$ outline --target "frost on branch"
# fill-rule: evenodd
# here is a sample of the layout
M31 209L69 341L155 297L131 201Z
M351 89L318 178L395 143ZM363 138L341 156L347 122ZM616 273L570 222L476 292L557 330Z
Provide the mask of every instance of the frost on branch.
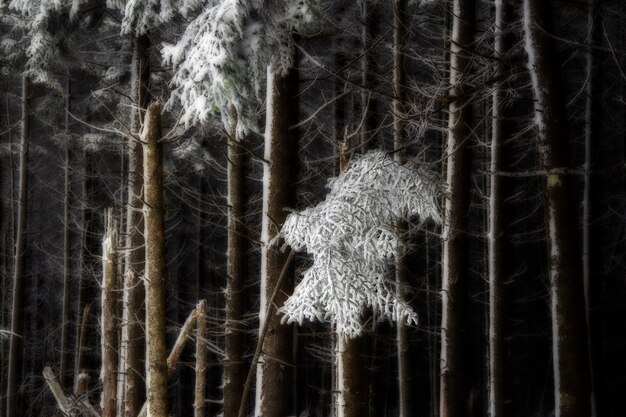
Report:
M312 21L313 0L223 0L213 7L208 8L189 24L177 45L166 45L163 50L164 61L173 65L175 71L172 82L174 89L169 105L178 101L182 106L182 118L186 125L205 123L211 115L221 113L223 123L229 131L236 122L237 136L242 137L249 131L260 132L258 121L262 112L267 70L268 65L277 66L283 74L291 66L293 48L290 30L300 30Z
M327 321L334 324L340 334L354 338L362 333L362 315L367 308L371 308L378 320L387 319L408 324L417 322L417 316L410 306L396 296L391 279L394 257L399 247L405 243L394 227L398 221L416 217L422 222L431 219L438 223L442 222L438 199L445 191L445 185L436 175L411 162L401 166L383 151L372 151L353 161L348 170L328 183L329 191L325 200L316 206L288 216L279 235L296 251L305 250L313 256L313 265L303 275L293 294L281 309L284 314L283 321L301 323L305 320Z

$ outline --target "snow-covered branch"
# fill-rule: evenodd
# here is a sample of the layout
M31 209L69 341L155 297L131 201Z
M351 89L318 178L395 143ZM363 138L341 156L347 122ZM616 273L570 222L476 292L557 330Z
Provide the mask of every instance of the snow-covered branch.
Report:
M328 183L329 192L325 200L316 206L288 216L280 233L287 244L299 251L305 250L314 257L313 266L304 273L301 281L283 307L284 321L301 323L305 320L316 320L329 322L335 325L339 333L349 337L356 337L362 333L362 314L370 307L379 321L385 319L415 324L418 318L409 305L397 298L390 279L395 255L399 247L404 244L404 236L399 235L395 226L398 221L417 217L421 222L430 219L438 223L442 222L438 199L445 191L445 185L437 176L414 163L400 165L383 151L373 151L354 159L348 170Z

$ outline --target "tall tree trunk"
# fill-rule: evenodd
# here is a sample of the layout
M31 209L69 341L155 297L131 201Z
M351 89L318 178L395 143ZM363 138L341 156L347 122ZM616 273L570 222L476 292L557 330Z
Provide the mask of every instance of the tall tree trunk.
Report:
M361 17L362 21L361 38L362 47L361 68L361 80L362 88L361 95L361 105L362 117L364 121L361 131L361 151L364 152L379 145L374 135L376 130L375 119L373 116L373 111L374 103L370 92L374 87L374 73L375 61L373 48L375 44L373 37L374 37L377 7L372 0L361 0Z
M555 417L578 417L589 416L591 412L590 400L591 392L588 342L580 243L581 239L578 227L577 204L572 188L572 177L562 171L570 166L570 143L567 133L565 106L558 82L558 63L551 33L549 4L540 0L524 0L524 20L525 44L535 103L535 110L540 158L547 175L544 191L545 220L547 236L551 298L555 402Z
M194 417L204 417L205 413L206 367L207 344L206 340L207 336L207 322L206 301L202 299L198 304L197 310L196 339L196 362L195 369L196 373L195 386Z
M144 201L143 210L144 214L146 308L146 344L148 413L148 417L167 417L168 413L167 394L167 376L168 372L166 343L167 339L166 328L166 274L164 221L165 209L164 205L163 160L161 138L161 121L162 103L152 102L146 112L142 135L144 150L144 170L143 174L144 192Z
M599 51L594 50L602 43L602 22L599 8L601 0L589 0L588 23L589 36L586 54L587 62L586 104L585 115L585 146L583 208L583 249L582 253L584 290L589 338L591 385L591 417L607 414L604 403L601 399L605 390L600 388L602 383L598 371L602 368L603 356L601 347L602 335L602 325L597 309L598 305L597 294L600 286L597 280L602 280L599 256L602 250L602 242L598 240L600 232L597 228L597 224L602 215L596 212L599 206L593 203L598 200L598 184L607 179L592 178L592 172L597 166L597 157L600 139L602 106L600 98L602 93ZM594 242L601 243L594 246Z
M468 382L466 378L467 363L464 342L466 325L468 265L466 235L468 228L468 216L470 205L471 180L470 175L470 154L469 139L472 134L472 116L471 105L465 96L463 85L470 71L470 55L474 34L475 0L453 0L452 29L450 48L450 96L454 99L449 106L448 131L446 155L447 171L447 180L451 197L445 201L445 221L443 229L442 290L440 417L459 417L468 415L467 404L469 396Z
M235 137L236 125L234 123L229 133L228 144L228 229L227 264L228 269L226 295L226 325L223 394L224 405L223 411L224 417L237 417L246 376L244 362L246 339L244 322L245 310L246 242L246 233L244 220L245 210L245 161L244 150L240 145Z
M21 373L23 357L24 339L23 329L24 301L24 276L27 226L28 196L28 168L29 162L28 155L30 136L30 79L25 75L22 79L22 132L20 146L18 203L14 269L12 300L11 331L10 340L6 400L6 417L16 417L20 416L19 403L19 387L21 383Z
M267 108L265 142L265 154L262 225L261 284L260 329L263 327L269 300L274 290L286 259L286 255L274 250L268 249L268 244L279 231L287 214L284 208L294 206L295 202L294 186L297 170L297 140L289 128L296 119L297 105L292 101L298 88L298 74L293 68L285 78L279 75L271 65L268 69L267 86ZM293 414L294 373L293 366L294 345L293 326L281 324L277 315L271 315L268 332L263 344L263 353L257 367L257 375L255 417L279 417ZM277 297L276 305L282 306L293 287L293 279L289 279ZM288 274L293 277L293 267Z
M64 223L63 246L63 299L61 323L60 371L59 374L59 381L62 387L69 387L71 352L69 347L70 341L71 289L71 208L71 169L70 165L73 159L71 146L70 133L69 113L71 110L71 93L70 89L71 85L69 70L66 81L65 126L66 142L65 147L64 186Z
M145 365L144 302L145 294L141 279L144 272L144 263L145 259L143 230L145 225L142 210L143 186L142 176L143 164L143 153L141 144L135 140L128 143L128 189L126 223L126 250L122 323L122 346L121 375L125 376L123 399L124 403L124 417L136 417L144 403L145 389L144 375ZM133 76L132 95L134 107L132 117L132 133L137 136L140 134L143 117L150 98L149 88L150 82L150 61L149 56L150 40L147 34L133 39L133 53L132 66Z
M394 132L394 147L397 163L405 164L406 133L403 118L406 93L405 47L406 43L408 18L407 13L407 0L394 0L393 12L394 16L394 49L393 53L394 63L393 81L395 98L393 102ZM398 388L399 396L398 400L399 416L404 417L414 416L417 412L417 373L415 356L417 352L411 349L411 328L405 324L398 322L396 335L397 355ZM399 247L396 257L396 282L398 298L408 303L411 301L411 296L409 274L405 258L406 252L403 247ZM400 222L397 226L399 233L406 233L409 225L405 222Z
M106 215L106 224L102 247L103 256L102 261L103 274L102 283L102 315L101 319L102 327L102 368L100 378L102 382L102 392L101 401L102 417L115 417L117 413L117 382L118 360L118 322L119 318L118 307L117 244L117 232L112 209L108 209Z
M489 296L489 416L494 417L512 417L512 398L511 361L508 341L511 336L508 332L509 324L509 300L507 282L512 279L508 254L507 220L504 206L506 185L505 180L499 173L506 168L504 152L505 141L510 133L507 110L505 86L503 81L496 81L492 97L492 129L491 146L488 251ZM497 75L501 76L508 72L508 55L512 46L511 37L512 6L504 0L495 0L494 59L497 70Z

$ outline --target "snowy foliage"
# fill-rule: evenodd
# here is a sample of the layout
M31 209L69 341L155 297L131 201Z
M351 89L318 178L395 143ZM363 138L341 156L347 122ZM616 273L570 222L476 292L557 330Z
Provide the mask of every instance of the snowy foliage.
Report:
M19 28L29 35L18 42L12 41L3 44L3 49L16 48L25 51L26 63L25 73L33 82L41 84L61 93L63 88L59 80L59 74L63 74L72 61L69 32L72 27L69 21L69 16L72 0L14 0L10 2L9 7L23 18L23 22Z
M314 0L224 0L215 6L207 9L189 24L177 45L166 45L163 50L164 61L173 65L175 72L172 83L174 89L170 103L181 102L185 125L205 123L212 115L220 112L225 126L229 130L236 124L237 137L241 137L250 131L261 132L258 123L261 111L268 66L276 66L283 75L292 64L293 46L289 30L301 30L313 21Z
M123 34L131 34L138 36L147 34L149 30L165 22L169 21L174 17L178 2L175 0L129 0L125 2L125 6L121 29ZM120 3L118 0L114 3Z
M394 226L401 220L417 217L422 221L430 219L438 223L442 222L438 199L445 191L445 185L437 176L414 163L400 165L383 151L372 151L353 161L348 170L328 183L329 192L325 200L316 206L288 216L279 235L296 251L306 250L313 255L313 265L304 274L294 293L280 310L285 314L283 320L301 323L305 320L327 321L335 325L338 332L348 337L356 337L362 333L362 315L367 308L371 308L378 320L387 319L400 322L415 323L417 318L411 307L396 297L390 276L395 255L404 242Z

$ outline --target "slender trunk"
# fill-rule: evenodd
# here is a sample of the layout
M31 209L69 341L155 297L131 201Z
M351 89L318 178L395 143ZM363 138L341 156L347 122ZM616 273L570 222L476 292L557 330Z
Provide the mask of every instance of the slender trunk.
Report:
M81 392L86 391L86 386L89 382L89 378L87 373L83 371L84 367L84 362L85 342L88 322L89 322L90 311L91 307L87 305L82 312L82 314L77 322L79 323L76 338L75 361L75 366L74 385L73 390L76 395L82 395Z
M407 13L407 0L394 0L394 69L393 76L395 100L393 102L394 130L394 147L396 159L402 165L405 161L405 153L403 149L406 145L406 132L403 120L404 106L406 98L406 91L405 87L406 81L405 57L406 31L408 22ZM416 361L414 359L416 352L411 349L411 328L403 323L398 323L396 336L399 404L399 417L407 417L415 415L417 411L417 388L415 384L417 377ZM404 247L399 247L396 257L396 285L399 299L409 303L411 299L409 272L407 268ZM400 222L397 226L399 233L406 233L409 225L405 222Z
M71 220L70 216L71 210L71 169L70 165L73 158L71 148L69 118L69 113L71 110L71 106L70 76L68 71L66 83L66 100L65 131L67 139L65 146L64 189L64 224L63 247L63 299L61 325L60 365L59 380L62 387L68 387L69 383L71 355L69 346L70 342L71 288Z
M602 23L599 8L600 0L590 0L588 14L588 24L589 36L586 54L587 62L587 71L585 125L585 146L583 208L583 249L582 253L584 293L589 334L590 367L591 375L591 417L596 417L599 413L604 414L602 409L603 403L599 401L604 390L600 388L601 381L599 377L598 368L602 368L603 356L601 351L602 327L598 319L598 313L594 312L597 308L597 297L598 281L594 282L593 277L602 279L598 263L598 259L601 248L591 243L597 239L600 232L595 230L593 218L599 219L601 215L593 212L598 208L592 203L597 200L597 186L602 180L593 180L591 171L597 167L594 158L597 154L601 117L601 78L598 52L594 50L601 43L602 31Z
M558 82L556 50L552 42L548 5L540 0L524 0L524 21L525 43L535 102L535 111L540 157L544 169L548 172L544 187L544 200L551 296L555 407L555 417L578 417L589 416L591 412L591 393L588 340L580 243L581 237L579 233L576 200L572 188L572 177L561 172L570 166L570 143L567 134L565 106Z
M86 318L83 312L86 312L89 307L87 300L91 269L91 237L94 217L92 212L93 184L93 167L90 155L86 152L83 153L84 167L82 193L81 226L80 224L81 235L81 246L79 262L79 269L78 286L76 299L77 311L77 317L75 325L75 343L74 374L75 379L80 374L85 371L86 363L85 356L86 328L83 324Z
M508 343L510 336L507 330L509 326L509 302L507 281L512 279L507 254L508 249L507 221L504 205L506 188L503 177L497 174L505 169L504 148L508 133L506 96L505 87L502 81L497 81L492 96L492 127L491 148L488 250L489 296L489 412L491 417L512 417L512 397L511 362ZM495 59L498 75L502 74L508 69L506 63L511 45L511 5L502 0L495 0L495 27L494 31L495 45Z
M117 413L117 381L118 359L118 300L117 251L117 232L112 209L108 209L106 216L106 230L102 245L103 258L102 300L102 315L101 319L102 325L102 368L100 378L102 382L102 392L101 401L102 417L115 417Z
M22 80L22 133L20 145L19 176L19 188L17 218L13 288L12 299L11 333L10 338L9 357L6 399L6 417L16 417L20 415L19 408L19 387L21 383L21 375L24 341L23 327L24 301L24 278L28 201L28 166L29 162L28 155L30 136L30 80L25 75Z
M469 398L468 382L466 376L467 366L465 340L467 297L468 263L466 238L471 187L469 139L472 135L472 115L471 106L464 95L463 84L470 70L470 53L474 35L475 0L453 0L452 29L450 48L450 95L456 99L449 106L447 149L447 180L451 196L445 201L445 223L443 227L442 290L440 417L459 417L467 415L467 402Z
M365 335L352 339L345 338L342 334L335 333L336 343L336 397L335 402L337 417L358 417L370 415L370 392L371 374L366 365L371 362L372 342L371 338ZM339 161L339 173L345 172L349 163L349 145L343 140L340 144Z
M145 340L144 325L145 313L144 308L145 291L141 281L144 270L145 255L144 250L144 215L141 210L144 189L142 177L143 163L143 153L141 144L135 140L127 143L128 153L128 171L127 175L128 187L126 225L126 248L122 324L122 348L121 373L125 378L123 398L124 404L124 417L136 417L144 403L145 391L144 373L145 369ZM131 122L133 135L139 136L144 113L149 101L150 63L149 54L150 40L147 34L133 39L133 51L132 68L133 76L132 95L134 108Z
M194 417L204 417L205 414L206 366L207 342L206 344L207 332L206 300L202 300L198 303L197 314L196 337L196 357L195 372L196 370L195 387Z
M260 329L263 327L269 300L278 281L286 256L278 251L268 249L268 244L280 229L287 214L284 207L293 207L295 202L294 186L297 166L297 149L296 140L289 128L295 119L294 111L298 110L293 100L297 88L297 74L293 68L288 76L282 77L276 73L276 69L270 66L268 70L267 87L267 117L266 121L264 178L262 226L261 283ZM257 366L256 405L255 417L278 417L291 415L293 411L294 376L293 361L294 344L293 326L281 324L277 315L270 315L269 330L263 344L263 353ZM276 305L282 306L293 287L293 279L288 279L276 301ZM293 275L293 268L288 274Z
M168 417L167 391L167 354L166 343L167 339L166 328L166 275L164 217L163 160L161 138L161 119L162 103L153 101L148 107L141 136L144 143L144 170L143 174L144 190L144 201L143 210L144 214L146 309L146 345L148 408L148 417Z
M244 362L246 339L244 322L245 310L246 243L246 233L244 221L245 209L245 160L244 151L237 141L235 134L236 127L233 123L228 140L228 230L226 308L226 323L223 394L224 405L223 410L224 417L236 417L241 403L244 382L246 376Z
M370 0L361 0L362 14L361 12L362 24L361 41L362 45L361 70L361 74L362 78L361 82L363 89L361 92L361 105L362 117L364 121L361 131L361 151L364 152L377 146L378 144L374 135L376 128L375 121L372 110L373 106L372 96L369 91L373 89L374 80L373 73L375 65L373 48L374 46L374 30L376 19L376 5Z

